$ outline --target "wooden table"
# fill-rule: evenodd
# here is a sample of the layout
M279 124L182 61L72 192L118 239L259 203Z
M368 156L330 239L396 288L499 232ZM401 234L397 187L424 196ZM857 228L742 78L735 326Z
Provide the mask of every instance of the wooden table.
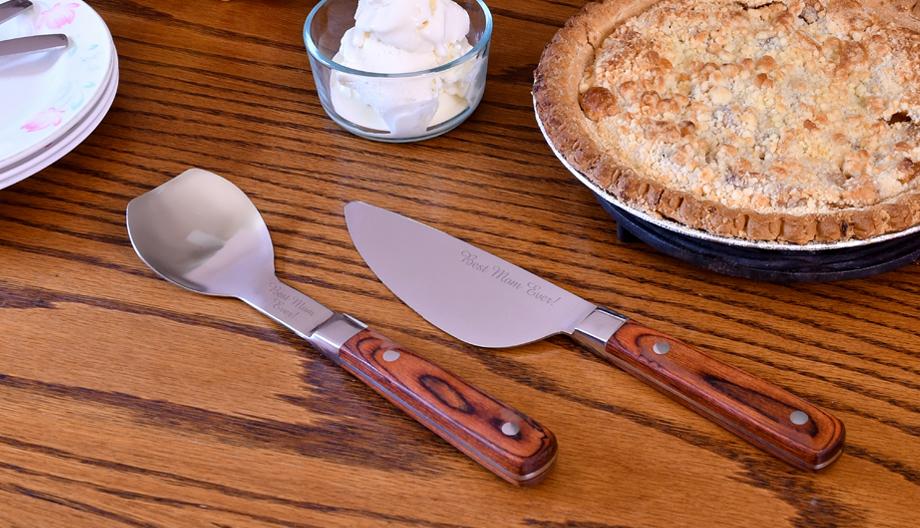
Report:
M728 278L691 268L642 245L618 243L611 223L589 193L556 162L535 125L530 100L532 73L543 45L582 2L494 0L495 34L486 100L468 123L440 139L413 145L386 145L355 138L331 123L319 105L301 39L301 25L312 3L280 0L257 1L103 0L92 2L112 27L121 58L121 89L110 116L85 144L48 170L0 194L0 525L13 527L360 526L592 528L699 526L908 527L920 525L920 267L915 265L869 280L787 287ZM349 243L341 207L358 198L419 218L536 271L572 290L710 351L720 359L768 379L835 412L848 426L848 448L839 462L821 474L797 472L561 338L500 352L462 345L424 322L378 282ZM486 472L278 326L234 300L197 297L156 278L134 255L123 224L126 202L191 166L205 167L225 175L251 195L273 232L280 276L325 304L348 311L538 419L558 435L561 455L551 477L534 489L516 489Z

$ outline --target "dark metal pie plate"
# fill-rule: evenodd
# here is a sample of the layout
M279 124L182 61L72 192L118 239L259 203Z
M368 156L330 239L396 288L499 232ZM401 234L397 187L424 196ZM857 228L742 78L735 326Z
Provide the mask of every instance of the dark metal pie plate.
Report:
M772 282L818 282L862 278L893 270L920 260L920 233L863 246L815 251L764 249L736 246L701 239L677 233L639 218L610 202L604 196L596 195L600 204L616 222L618 236L622 242L643 242L662 253L708 270L727 275Z

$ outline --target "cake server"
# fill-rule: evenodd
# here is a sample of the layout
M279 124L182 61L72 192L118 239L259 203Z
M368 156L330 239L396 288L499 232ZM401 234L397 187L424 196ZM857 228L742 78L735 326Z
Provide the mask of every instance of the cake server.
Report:
M566 334L601 357L655 387L756 446L797 467L818 470L830 465L841 453L845 434L843 424L834 416L783 389L719 361L671 337L645 327L609 309L600 307L492 254L402 215L361 202L350 202L345 209L347 225L356 248L372 270L393 293L432 324L460 340L482 347L499 348L518 346L557 334Z
M0 23L2 23L9 19L14 17L32 6L32 2L28 0L9 0L0 4Z
M268 230L258 210L241 190L221 176L198 169L191 169L128 203L127 222L129 237L141 260L165 279L187 289L209 295L238 298L304 338L319 351L436 434L503 479L519 485L536 483L553 464L556 452L555 435L520 412L501 403L456 376L411 353L349 315L335 312L278 280L275 273L273 247ZM381 446L381 449L399 449L399 445Z

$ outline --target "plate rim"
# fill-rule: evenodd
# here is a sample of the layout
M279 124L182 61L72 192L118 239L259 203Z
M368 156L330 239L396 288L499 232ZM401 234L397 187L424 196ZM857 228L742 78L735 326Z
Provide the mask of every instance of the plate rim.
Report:
M93 107L93 111L68 131L68 135L54 147L37 154L21 163L16 167L4 174L0 172L0 191L33 176L59 160L74 150L84 142L101 123L108 114L117 95L120 78L116 58L115 69L103 91L103 96Z

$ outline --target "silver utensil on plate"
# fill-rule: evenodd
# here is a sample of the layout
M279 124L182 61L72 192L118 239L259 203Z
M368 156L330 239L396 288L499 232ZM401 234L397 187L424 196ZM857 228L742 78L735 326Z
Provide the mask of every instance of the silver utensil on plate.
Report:
M22 37L8 40L0 41L0 56L8 56L48 51L61 48L66 48L69 43L68 37L63 34L49 34L47 35L38 35Z
M32 2L28 0L10 0L0 4L0 23L2 23L9 19L14 17L33 6Z
M556 452L555 435L518 411L503 404L433 364L405 350L350 316L335 312L278 280L275 273L273 246L268 230L258 210L240 189L218 175L198 169L191 169L130 202L127 208L128 236L141 259L162 277L182 287L199 293L240 299L291 330L419 422L500 477L515 484L530 484L539 481L553 464Z
M52 50L67 47L69 43L68 37L63 34L48 34L23 37L0 41L0 56L18 55ZM0 24L32 7L32 2L28 0L10 0L0 4Z

